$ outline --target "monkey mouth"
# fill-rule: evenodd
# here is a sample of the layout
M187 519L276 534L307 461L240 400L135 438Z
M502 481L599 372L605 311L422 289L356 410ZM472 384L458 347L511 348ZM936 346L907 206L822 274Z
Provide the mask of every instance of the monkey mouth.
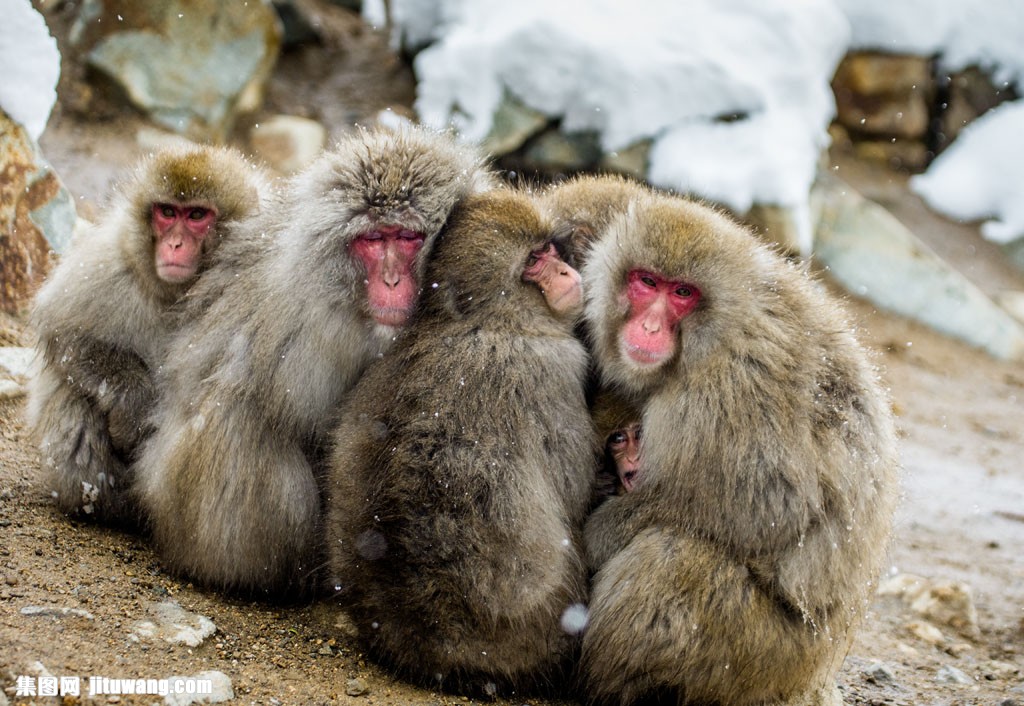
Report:
M623 342L622 347L626 356L634 362L644 367L660 365L668 359L670 353L653 351L627 343Z
M412 308L388 307L382 307L372 309L372 316L375 322L381 325L393 327L403 327L408 321L412 312Z
M627 491L631 491L635 488L638 472L636 471L627 471L622 475L621 479L623 486Z
M195 275L195 269L191 267L175 264L168 263L166 264L161 264L157 266L157 275L163 281L175 284L187 281Z

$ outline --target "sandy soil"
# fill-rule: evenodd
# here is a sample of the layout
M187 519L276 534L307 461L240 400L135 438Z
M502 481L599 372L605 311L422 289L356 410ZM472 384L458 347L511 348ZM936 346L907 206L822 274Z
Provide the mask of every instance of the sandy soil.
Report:
M22 420L24 399L0 402L0 683L12 704L37 702L13 697L16 676L35 674L38 661L54 676L156 678L218 670L231 677L236 704L469 704L471 698L418 689L395 679L364 656L344 615L327 599L311 605L284 606L244 601L199 589L168 575L144 538L64 518L54 508ZM938 635L922 630L922 619L897 597L878 596L839 677L847 704L1024 704L1024 365L998 362L977 351L848 296L852 317L890 387L901 433L906 489L891 552L891 574L910 573L931 583L962 582L970 589L977 612L977 631L961 630L933 619ZM413 92L410 71L388 53L380 38L368 32L352 37L343 49L310 48L283 58L268 96L268 111L299 113L324 121L332 135L388 106L407 112ZM907 191L904 176L852 161L846 154L833 155L840 172L868 196L879 200L987 291L1024 288L1024 278L1005 263L997 249L983 241L973 224L951 224L935 216ZM141 122L127 115L105 125L58 108L41 145L88 215L100 212L112 177L140 151L130 137ZM168 600L213 620L218 631L195 648L129 637L135 622L147 619L153 604ZM0 320L4 344L28 344L31 336L20 319ZM89 615L25 615L28 606L81 609ZM507 704L554 704L563 702L529 695L510 695ZM120 697L120 703L155 703L159 698ZM968 683L951 682L949 666L961 670ZM310 66L318 67L315 82L308 80ZM118 703L103 696L96 703Z

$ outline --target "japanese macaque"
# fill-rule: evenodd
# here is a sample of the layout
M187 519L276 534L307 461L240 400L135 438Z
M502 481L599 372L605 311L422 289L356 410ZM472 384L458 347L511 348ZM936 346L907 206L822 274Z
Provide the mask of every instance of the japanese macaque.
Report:
M579 175L553 185L541 193L539 202L548 215L554 219L559 228L567 228L569 233L567 244L573 259L581 267L586 260L591 247L599 234L603 232L611 221L625 210L633 199L650 191L647 186L616 175Z
M105 521L134 524L139 520L132 498L132 457L148 429L144 421L155 401L154 375L170 337L180 322L178 303L209 265L222 240L230 241L240 222L256 214L269 190L265 177L233 150L196 146L166 150L144 159L118 188L103 221L81 233L37 295L31 321L38 335L37 369L31 384L28 412L60 510Z
M642 415L639 408L620 396L610 392L604 392L597 399L591 412L597 431L597 437L603 446L603 462L597 473L596 499L600 500L606 497L632 491L641 480L641 443L642 432L640 421Z
M565 263L549 224L526 196L504 189L466 201L453 215L434 252L420 312L392 350L368 370L344 404L330 463L327 520L328 564L344 604L373 655L409 678L435 686L485 690L529 688L552 678L577 646L585 614L586 576L581 541L582 523L590 502L598 450L584 395L587 355L572 329L581 301L579 274Z
M891 410L865 353L855 341L844 313L822 287L729 219L706 206L680 198L653 194L637 198L598 235L582 272L587 294L584 317L602 383L639 405L643 432L642 478L633 491L607 499L589 518L584 532L588 561L596 572L580 663L591 701L627 705L650 696L690 704L834 704L842 701L834 681L881 568L898 493L898 465Z
M140 492L162 559L169 568L204 585L251 594L297 596L313 583L321 505L316 468L341 396L388 347L415 308L421 286L425 257L452 208L467 195L490 187L493 179L474 149L459 147L449 135L411 127L398 131L383 129L354 132L287 183L280 207L254 225L245 242L268 241L253 264L241 272L211 271L193 297L204 302L210 289L218 293L203 315L174 339L161 383L162 396L151 421L156 430L138 459Z

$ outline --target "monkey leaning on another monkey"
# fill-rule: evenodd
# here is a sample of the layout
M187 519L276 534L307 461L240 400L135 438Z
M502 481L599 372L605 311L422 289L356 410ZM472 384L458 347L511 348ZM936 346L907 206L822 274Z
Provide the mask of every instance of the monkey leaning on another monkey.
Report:
M629 704L645 698L668 698L682 704L834 704L841 701L834 680L880 572L898 494L898 463L891 410L867 357L856 342L842 310L820 286L733 221L706 206L681 198L653 193L625 197L626 207L599 228L582 272L587 293L584 318L602 384L642 409L642 480L632 492L606 499L587 520L585 537L588 559L595 574L580 664L589 697L593 702Z
M581 301L579 278L557 249L550 225L525 194L501 190L467 200L455 210L433 253L420 312L389 353L369 369L344 402L332 454L326 531L330 571L339 586L339 596L373 655L416 681L446 688L521 689L552 681L575 649L587 584L579 532L591 497L597 449L584 395L587 355L572 329Z
M321 506L317 475L332 418L342 397L372 360L383 354L415 309L426 256L453 206L472 193L490 188L494 181L475 149L458 145L451 136L412 126L395 131L383 128L354 132L289 181L279 207L248 229L245 245L266 240L255 261L241 272L213 270L193 295L201 303L213 298L201 317L175 338L162 379L161 398L151 421L156 431L143 448L138 463L141 495L162 560L175 572L213 587L255 594L297 595L315 586Z
M38 335L38 365L30 385L28 416L61 511L106 521L137 524L139 513L132 499L133 474L131 462L138 445L149 430L144 422L155 401L155 374L171 336L181 323L180 301L209 267L223 241L231 241L240 222L257 214L269 193L269 183L264 175L231 149L194 146L164 150L141 161L132 174L119 185L101 223L82 232L38 293L30 319Z

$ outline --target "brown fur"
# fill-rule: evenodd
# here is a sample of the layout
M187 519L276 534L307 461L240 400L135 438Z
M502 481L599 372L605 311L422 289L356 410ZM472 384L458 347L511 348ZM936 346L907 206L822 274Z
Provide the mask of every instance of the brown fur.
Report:
M592 415L596 430L596 438L603 451L602 462L597 474L595 489L595 503L614 495L623 494L625 490L618 474L615 461L608 448L608 439L613 432L624 429L632 424L638 423L643 416L640 407L620 395L605 391L598 396L592 407Z
M220 213L213 233L204 240L200 276L224 240L230 240L239 222L259 211L261 198L268 190L264 177L233 151L218 148L192 147L166 150L142 161L131 176L119 185L103 221L79 236L38 294L31 319L38 336L39 366L32 382L28 412L59 507L66 513L90 515L100 520L137 522L137 511L130 498L133 479L130 461L147 430L143 422L154 402L154 372L162 358L164 349L180 322L176 305L195 281L172 284L157 278L154 257L155 236L150 222L153 203L211 204Z
M392 132L384 128L352 134L291 180L275 211L249 230L240 248L225 254L225 261L253 260L240 275L228 269L212 271L193 299L207 312L175 340L166 370L164 393L153 419L158 431L144 449L139 462L142 500L151 517L154 536L165 563L176 572L211 586L242 591L278 593L309 586L314 577L320 502L315 467L328 431L327 424L343 393L357 380L364 368L390 345L396 330L374 323L366 306L365 270L347 249L354 238L380 224L398 223L428 235L414 267L420 276L431 243L454 205L468 194L489 187L492 179L473 150L457 146L451 137L419 129Z
M585 601L585 571L579 535L592 488L596 451L583 391L587 361L584 349L572 333L572 321L553 316L537 286L520 280L528 254L552 237L550 227L524 195L498 191L469 201L456 212L435 250L427 280L438 285L426 291L421 312L388 355L370 368L344 404L331 462L327 527L329 566L347 606L372 653L404 674L424 683L459 688L489 683L520 689L551 679L572 651L576 640L559 625L566 608Z
M644 480L633 492L606 500L588 520L585 533L588 561L596 571L581 670L592 701L627 704L654 695L693 704L834 703L836 674L878 577L898 493L897 458L890 408L866 355L855 341L842 310L823 289L736 224L708 207L679 198L654 195L637 198L600 233L582 272L589 291L585 316L602 383L643 408ZM627 272L637 267L699 287L703 297L698 307L678 324L676 356L655 370L641 371L620 353L618 337L628 309L621 295Z

